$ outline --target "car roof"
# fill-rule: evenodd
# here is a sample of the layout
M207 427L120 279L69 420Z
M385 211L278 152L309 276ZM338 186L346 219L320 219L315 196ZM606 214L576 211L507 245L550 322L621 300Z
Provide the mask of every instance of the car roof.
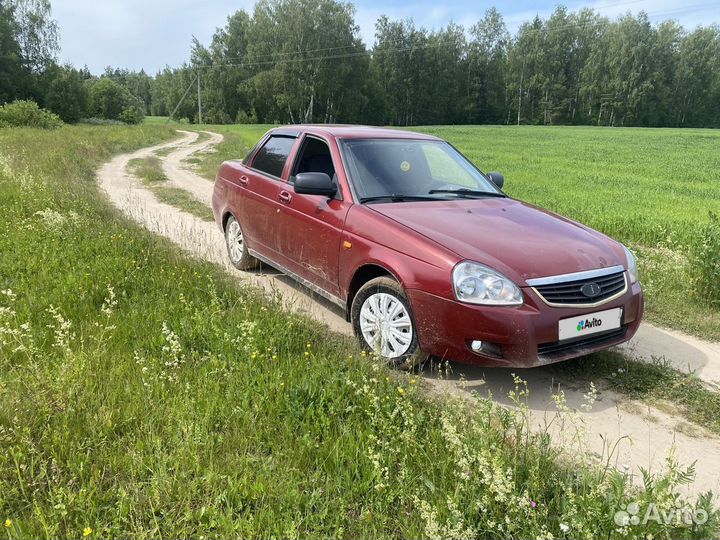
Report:
M431 135L415 132L399 130L399 129L359 125L321 124L301 124L297 125L289 125L273 128L270 133L283 134L297 136L303 133L311 133L320 134L339 139L358 139L381 138L404 139L437 140L442 140L437 137Z

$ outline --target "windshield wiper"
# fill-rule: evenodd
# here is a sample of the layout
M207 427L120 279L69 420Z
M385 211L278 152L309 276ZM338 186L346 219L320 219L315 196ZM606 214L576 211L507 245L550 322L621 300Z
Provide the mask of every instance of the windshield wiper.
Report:
M479 197L506 197L505 193L484 191L473 190L465 188L460 188L458 189L434 189L427 192L430 194L442 193L453 194L460 196Z
M360 203L372 202L379 201L388 200L393 202L414 201L435 201L439 200L438 198L425 196L420 196L397 194L387 194L389 195L384 195L360 198Z

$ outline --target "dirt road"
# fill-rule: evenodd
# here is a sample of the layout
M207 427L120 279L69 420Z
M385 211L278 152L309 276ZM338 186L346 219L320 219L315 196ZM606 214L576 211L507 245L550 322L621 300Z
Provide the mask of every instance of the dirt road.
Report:
M619 441L610 461L620 468L626 468L640 479L640 468L657 471L663 467L667 456L673 449L679 462L686 465L696 462L697 479L687 492L693 495L709 490L720 493L720 439L675 415L628 399L611 391L601 391L590 411L584 409L586 388L571 379L558 379L557 371L537 368L518 372L529 384L532 423L542 425L555 414L556 407L553 396L563 390L567 405L574 413L565 415L576 428L553 429L557 438L571 438L578 451L597 456L607 456L609 446ZM181 137L177 140L116 157L97 172L102 190L116 207L153 232L167 237L193 256L216 263L242 280L280 297L287 308L305 313L339 333L350 334L351 330L342 313L333 305L270 268L255 274L236 271L228 262L222 234L214 223L209 223L157 200L126 168L131 159L153 156L158 150L175 149L161 157L164 171L172 185L186 190L203 203L210 204L213 183L196 175L184 161L195 153L207 151L223 139L221 135L207 132L208 138L200 142L196 132L179 131ZM720 344L708 342L645 324L634 340L622 348L625 352L642 360L663 356L679 370L693 370L709 384L720 384ZM511 370L477 368L452 363L450 374L442 378L433 373L426 374L427 383L434 390L467 397L474 391L484 395L489 391L498 402L510 405L507 393L513 386Z

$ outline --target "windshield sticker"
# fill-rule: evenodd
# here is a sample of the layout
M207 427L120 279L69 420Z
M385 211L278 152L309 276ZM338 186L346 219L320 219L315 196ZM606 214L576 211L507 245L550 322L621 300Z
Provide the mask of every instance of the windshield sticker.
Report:
M403 161L400 165L400 169L404 172L408 172L409 171L411 167L409 162L407 161Z

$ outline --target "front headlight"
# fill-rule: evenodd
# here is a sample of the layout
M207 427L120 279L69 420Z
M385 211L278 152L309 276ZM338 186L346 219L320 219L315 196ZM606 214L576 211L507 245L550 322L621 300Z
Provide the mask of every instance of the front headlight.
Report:
M458 264L454 269L452 275L454 291L457 299L462 302L487 305L519 305L523 303L523 297L519 287L509 279L498 272L486 266L470 261L465 261Z
M636 283L639 279L639 274L637 266L636 258L632 253L627 247L623 246L625 253L627 261L627 269L631 279L631 283Z

